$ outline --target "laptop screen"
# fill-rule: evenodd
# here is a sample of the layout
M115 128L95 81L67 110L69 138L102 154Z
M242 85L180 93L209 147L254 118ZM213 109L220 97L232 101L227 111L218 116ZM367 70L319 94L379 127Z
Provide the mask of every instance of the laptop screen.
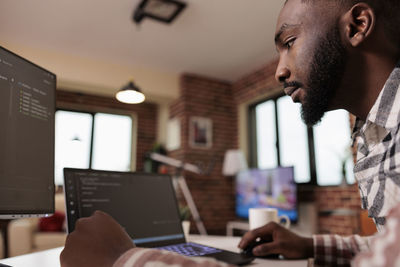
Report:
M66 201L67 207L68 229L71 233L74 229L75 223L78 218L91 216L95 210L100 210L109 214L122 225L133 240L137 246L150 247L172 244L185 241L180 220L179 213L174 189L170 177L165 175L106 171L74 169L66 168L64 172Z

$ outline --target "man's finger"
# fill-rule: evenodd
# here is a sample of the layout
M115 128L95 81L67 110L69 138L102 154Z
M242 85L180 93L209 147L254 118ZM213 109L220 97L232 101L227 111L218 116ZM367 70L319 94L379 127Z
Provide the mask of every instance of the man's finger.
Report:
M93 212L92 216L96 218L98 217L100 218L104 218L113 219L112 216L111 216L107 213L100 210L97 210Z
M273 254L280 254L282 253L281 248L278 242L270 242L266 243L259 245L253 249L253 255L258 256L265 256Z
M257 237L253 230L250 231L245 233L245 235L244 235L239 243L238 247L242 249L245 249L249 244L257 239Z
M87 226L89 223L90 225L90 217L81 217L83 218L79 218L75 224L75 228L74 232L76 231L80 231L84 230Z
M276 231L277 224L273 222L271 222L259 228L257 228L246 233L242 238L242 239L239 244L238 247L242 249L246 248L250 243L254 241L258 238L266 239L267 241L271 236L275 229Z

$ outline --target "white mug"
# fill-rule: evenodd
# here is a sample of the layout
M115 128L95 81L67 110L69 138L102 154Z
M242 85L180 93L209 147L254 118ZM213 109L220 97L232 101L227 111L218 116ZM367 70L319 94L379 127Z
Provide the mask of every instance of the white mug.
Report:
M250 208L249 211L249 226L250 230L261 227L265 225L270 222L274 222L279 223L283 225L287 228L291 227L290 226L290 220L288 216L284 215L278 216L278 210L274 208Z

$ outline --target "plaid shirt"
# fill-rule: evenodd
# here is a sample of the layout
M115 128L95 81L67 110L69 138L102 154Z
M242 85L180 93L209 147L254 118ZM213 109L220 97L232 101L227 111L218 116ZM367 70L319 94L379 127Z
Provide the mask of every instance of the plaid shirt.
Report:
M354 170L355 176L358 182L362 203L362 209L368 209L369 217L373 218L377 227L378 231L381 231L386 222L386 218L390 210L400 203L400 89L400 64L398 64L392 72L378 98L369 113L365 122L357 119L353 134L353 140L357 138L358 145L357 160ZM371 237L364 237L356 236L344 237L329 235L315 235L314 239L315 265L330 266L328 265L341 266L348 266L356 253L369 250Z
M392 210L387 218L387 221L385 227L376 237L372 242L370 251L361 253L356 257L355 262L355 266L360 267L377 267L384 266L386 267L399 266L400 264L400 206L399 204L397 207Z
M182 256L173 252L166 251L154 249L134 248L125 253L114 263L112 267L151 267L149 266L158 267L236 267L226 263L218 261L212 258L204 257L190 257Z

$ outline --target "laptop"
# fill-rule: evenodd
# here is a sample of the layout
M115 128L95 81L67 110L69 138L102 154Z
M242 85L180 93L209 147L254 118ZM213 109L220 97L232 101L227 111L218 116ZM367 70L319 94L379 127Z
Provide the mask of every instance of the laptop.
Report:
M246 255L206 246L199 244L187 242L181 224L177 202L171 177L167 175L125 172L105 171L64 168L64 187L66 203L68 232L71 233L74 229L76 221L80 218L92 215L94 211L100 210L109 214L124 227L136 246L141 247L162 249L176 252L188 256L200 256L211 257L232 264L243 265L251 262L254 258Z

